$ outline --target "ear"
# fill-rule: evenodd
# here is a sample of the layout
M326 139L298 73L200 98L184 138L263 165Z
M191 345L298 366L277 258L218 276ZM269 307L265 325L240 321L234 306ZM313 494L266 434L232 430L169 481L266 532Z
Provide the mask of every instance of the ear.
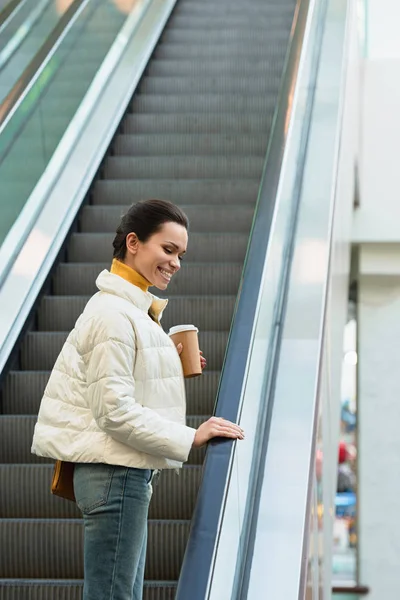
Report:
M134 232L132 232L127 235L126 240L126 246L127 250L130 254L135 255L137 252L139 244L139 240L137 236Z

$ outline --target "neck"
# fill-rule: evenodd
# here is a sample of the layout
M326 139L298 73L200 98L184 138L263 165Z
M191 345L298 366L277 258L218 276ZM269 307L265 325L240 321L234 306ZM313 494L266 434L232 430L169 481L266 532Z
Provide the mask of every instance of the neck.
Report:
M119 276L126 280L132 284L140 288L142 291L147 292L150 285L153 285L139 273L126 264L116 259L114 259L111 266L110 272Z

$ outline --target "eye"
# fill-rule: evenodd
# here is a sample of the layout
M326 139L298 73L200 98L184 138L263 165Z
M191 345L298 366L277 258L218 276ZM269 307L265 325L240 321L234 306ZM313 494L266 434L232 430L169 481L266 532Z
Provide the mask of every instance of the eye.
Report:
M164 251L168 254L170 254L173 252L168 248L164 247Z
M180 256L178 257L181 262L185 259L184 258L183 256Z

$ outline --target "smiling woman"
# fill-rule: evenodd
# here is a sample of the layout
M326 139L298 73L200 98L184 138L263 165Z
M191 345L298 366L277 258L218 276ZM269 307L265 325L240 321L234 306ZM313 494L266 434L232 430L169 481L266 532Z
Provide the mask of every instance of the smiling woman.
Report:
M188 220L186 215L177 207L171 203L158 200L149 200L132 206L122 220L113 243L114 249L114 258L123 262L146 279L148 286L152 285L162 290L166 289L172 277L180 268L180 263L187 249L188 237Z
M57 359L42 400L31 450L38 455L72 463L74 495L84 518L84 600L141 599L145 565L148 509L152 491L151 483L155 473L163 469L178 469L186 461L192 447L200 447L213 437L243 439L244 435L240 427L224 419L212 417L196 430L186 426L186 397L179 351L159 324L166 302L147 291L150 285L164 291L177 271L188 244L188 219L180 209L171 203L159 200L146 200L133 205L122 219L113 242L114 258L111 269L102 271L95 282L100 291L91 298L76 323ZM206 361L201 358L202 369Z

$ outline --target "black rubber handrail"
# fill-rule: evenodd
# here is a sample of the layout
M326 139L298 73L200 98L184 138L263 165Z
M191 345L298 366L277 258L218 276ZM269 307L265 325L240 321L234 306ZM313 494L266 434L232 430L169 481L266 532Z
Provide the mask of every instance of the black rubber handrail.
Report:
M51 52L67 26L85 0L74 0L58 22L34 57L24 71L8 94L0 105L0 132L2 126L17 103L23 95L40 67Z
M0 12L0 28L3 24L9 17L23 0L10 0L3 8Z
M292 96L298 76L299 62L309 9L309 0L297 0L284 76L279 96L258 199L244 267L238 293L215 409L215 414L235 422L239 422L241 393L252 336L252 330L255 317L259 291L275 205L288 131L287 125L292 111ZM209 443L204 464L202 481L192 521L192 525L178 585L176 600L205 600L209 580L212 575L213 559L218 543L218 533L220 520L226 500L226 492L234 446L233 442L226 440L216 440Z

